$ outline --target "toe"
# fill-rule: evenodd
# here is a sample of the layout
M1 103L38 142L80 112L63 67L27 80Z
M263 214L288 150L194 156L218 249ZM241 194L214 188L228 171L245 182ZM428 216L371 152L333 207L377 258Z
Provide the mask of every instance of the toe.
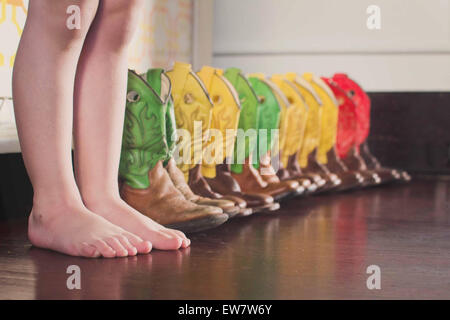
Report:
M155 231L153 238L152 243L155 249L156 248L162 250L176 250L180 248L182 244L182 240L180 237L170 234L166 228L166 230L162 229L163 230Z
M191 243L190 239L188 239L184 233L178 230L171 229L167 229L171 231L181 238L182 241L181 248L185 248L189 247L190 243Z
M125 233L127 234L124 234L128 239L131 244L136 248L138 253L142 254L146 254L150 252L152 250L152 246L151 242L147 241L144 241L139 237L135 235L130 233Z
M93 244L104 258L112 258L116 256L116 251L104 241L102 240L98 240Z
M118 257L124 257L128 255L128 252L118 239L114 237L110 237L105 240L109 246L110 246L115 250L117 258Z
M137 253L137 248L132 245L126 236L122 235L120 235L116 237L127 251L128 252L128 256L135 256Z
M80 250L80 255L84 257L92 258L96 258L100 256L101 254L97 248L95 246L87 244L88 243L83 243Z

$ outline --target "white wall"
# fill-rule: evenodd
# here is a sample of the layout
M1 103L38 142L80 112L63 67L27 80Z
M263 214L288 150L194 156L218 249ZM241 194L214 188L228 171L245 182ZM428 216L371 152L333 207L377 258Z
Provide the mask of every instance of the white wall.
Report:
M193 54L192 36L193 8L193 0L146 0L144 4L136 33L129 49L129 67L143 73L150 67L171 67L174 60L191 62ZM11 76L15 54L27 13L28 0L22 0L8 1L0 0L0 153L13 152L19 152L19 145L15 125L12 100L8 99L2 104L2 97L11 97ZM212 18L212 6L209 14ZM212 50L210 44L208 52ZM35 60L39 62L39 56Z
M299 72L311 71L323 75L329 75L335 72L346 72L359 81L369 91L450 91L450 0L257 0L215 0L214 21L213 65L220 67L238 66L246 72L260 71L268 74L278 72L294 71ZM365 9L372 4L381 7L381 30L369 30L366 25L368 15Z

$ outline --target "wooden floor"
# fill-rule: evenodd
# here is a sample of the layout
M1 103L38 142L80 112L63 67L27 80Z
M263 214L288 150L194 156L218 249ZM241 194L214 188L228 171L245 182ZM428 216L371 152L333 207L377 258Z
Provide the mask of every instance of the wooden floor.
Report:
M289 200L277 214L237 219L215 230L193 235L191 248L174 252L155 251L149 255L111 260L105 259L90 260L70 257L32 247L26 239L25 222L1 222L0 227L0 299L262 299L398 299L435 298L450 299L450 182L417 180L408 185L389 186L355 192ZM66 286L68 265L78 265L81 269L81 290L68 290ZM366 268L370 265L378 265L381 269L381 290L368 290Z

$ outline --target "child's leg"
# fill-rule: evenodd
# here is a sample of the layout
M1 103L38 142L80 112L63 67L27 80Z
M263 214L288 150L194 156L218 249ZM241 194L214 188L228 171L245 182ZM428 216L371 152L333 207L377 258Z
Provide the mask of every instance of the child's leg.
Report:
M28 17L16 58L13 75L13 93L15 113L23 156L34 190L33 209L29 219L29 238L34 245L55 250L72 255L93 257L102 255L106 257L123 256L136 254L136 249L142 252L148 252L151 248L151 244L96 215L85 208L76 185L71 164L71 150L74 78L78 59L89 26L96 13L98 2L91 0L75 1L81 7L81 29L70 30L66 27L67 9L74 1L60 0L30 1Z
M75 90L75 159L76 177L84 202L89 209L117 225L151 242L156 249L176 249L188 246L190 242L181 232L165 228L130 207L120 198L118 184L118 175L127 83L127 49L137 24L143 4L143 0L123 0L105 1L101 0L97 14L88 33L83 49L77 71Z

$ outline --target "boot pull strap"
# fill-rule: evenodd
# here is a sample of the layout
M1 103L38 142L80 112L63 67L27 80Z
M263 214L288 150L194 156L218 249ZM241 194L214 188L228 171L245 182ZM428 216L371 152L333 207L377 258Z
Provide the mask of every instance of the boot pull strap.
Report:
M208 92L211 92L212 85L214 76L216 73L215 69L213 67L207 66L203 66L199 72L197 72L197 74L203 82Z
M191 65L186 63L179 62L175 62L174 66L172 70L167 73L169 74L173 74L173 78L171 80L172 84L172 94L174 105L178 105L180 100L184 98L183 95L189 74L191 71ZM175 96L173 93L176 93Z
M146 74L146 79L149 84L160 97L162 102L166 104L171 95L172 85L169 77L167 76L162 68L155 68L153 69L149 69Z

